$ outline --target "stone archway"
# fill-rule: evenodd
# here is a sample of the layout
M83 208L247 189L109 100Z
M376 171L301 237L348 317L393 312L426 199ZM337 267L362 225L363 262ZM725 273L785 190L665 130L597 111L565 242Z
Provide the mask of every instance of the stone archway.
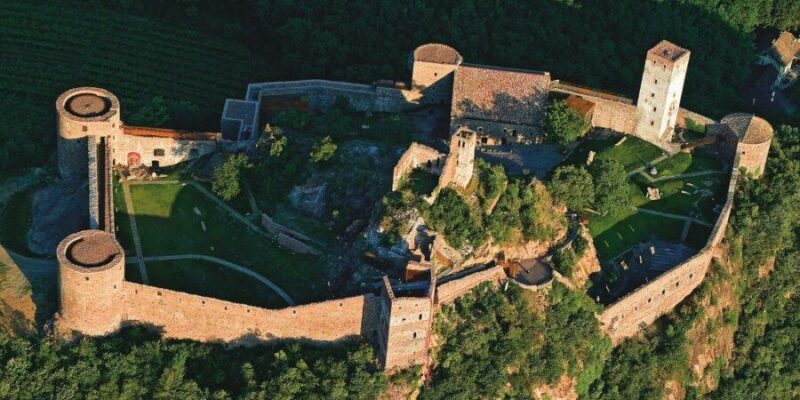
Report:
M140 165L141 165L141 157L139 153L135 152L129 152L127 156L127 163L128 167L136 167Z

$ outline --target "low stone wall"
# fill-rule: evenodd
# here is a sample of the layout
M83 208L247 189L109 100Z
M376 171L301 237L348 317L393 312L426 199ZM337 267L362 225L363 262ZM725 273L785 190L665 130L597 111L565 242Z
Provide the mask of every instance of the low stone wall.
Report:
M277 240L278 244L291 250L300 253L306 254L310 254L318 256L322 254L320 251L314 248L309 245L304 243L297 239L282 232L277 234Z
M344 97L348 99L352 108L358 111L389 112L401 112L417 105L419 94L408 90L336 81L320 80L302 80L298 81L271 82L252 84L248 88L248 98L254 95L258 99L266 97L303 97L308 103L310 108L315 111L323 111L331 107L337 97Z
M245 344L274 339L294 339L327 342L340 340L358 336L371 337L377 325L379 308L379 298L370 294L275 310L267 309L153 287L124 281L122 291L122 320L128 323L148 324L160 330L165 337L203 341L219 341Z
M436 150L430 147L416 143L412 143L409 147L403 154L396 164L393 170L392 183L392 190L395 191L399 189L403 178L414 169L422 165L426 166L430 161L432 173L441 173L441 167L443 155Z
M438 304L446 304L451 303L477 286L484 282L491 281L499 282L507 277L501 266L496 266L485 270L471 274L461 278L445 283L438 286L436 296Z
M278 244L291 250L300 253L317 255L321 255L321 252L307 243L305 242L313 242L313 240L307 236L301 233L291 229L276 222L266 214L262 214L261 223L264 228L275 236Z

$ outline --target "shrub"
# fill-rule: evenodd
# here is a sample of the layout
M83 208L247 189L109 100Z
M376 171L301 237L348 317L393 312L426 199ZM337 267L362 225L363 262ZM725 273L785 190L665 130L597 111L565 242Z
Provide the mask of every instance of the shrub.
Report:
M226 201L229 201L238 196L241 190L241 173L243 169L252 167L246 155L242 154L236 154L229 157L220 165L214 170L212 186L212 191Z
M579 210L589 206L594 202L595 194L594 182L592 176L583 166L565 165L557 168L554 172L552 180L548 186L554 196L565 203L570 209Z
M315 143L310 153L310 157L313 162L318 163L324 162L330 160L334 155L338 147L332 140L330 136L327 136Z
M545 130L546 134L551 140L564 146L572 142L585 133L589 126L582 116L574 110L566 105L565 101L558 100L551 103L547 109L545 121Z

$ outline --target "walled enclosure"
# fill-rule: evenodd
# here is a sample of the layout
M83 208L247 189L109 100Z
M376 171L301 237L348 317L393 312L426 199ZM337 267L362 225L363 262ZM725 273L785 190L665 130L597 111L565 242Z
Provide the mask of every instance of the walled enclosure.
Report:
M719 215L706 244L697 255L665 272L654 280L620 299L606 308L599 317L602 328L612 339L615 344L628 337L632 336L664 314L669 312L701 284L714 256L715 249L724 238L732 209L740 167L748 170L745 160L749 163L765 162L772 135L772 127L765 121L751 115L745 115L748 120L743 134L738 137L738 144L732 147L733 166L726 196L726 201ZM739 113L724 117L720 124L723 131L736 132L743 121ZM756 151L748 154L755 145ZM750 132L750 125L756 130ZM745 143L749 140L757 143ZM763 171L763 164L758 169Z
M56 319L56 332L65 337L77 332L89 335L106 335L126 324L143 323L160 329L165 337L246 344L270 339L302 339L317 342L329 342L353 337L376 338L383 366L388 369L427 362L431 324L437 305L450 303L482 282L506 279L502 267L495 267L437 285L433 277L425 295L399 295L386 280L380 297L370 294L275 310L253 307L124 281L125 254L111 232L82 231L65 238L58 248L60 303ZM77 88L63 94L57 101L59 132L59 170L64 177L85 175L88 161L87 145L106 139L116 162L134 165L155 161L157 145L164 145L164 164L180 162L214 146L219 137L187 136L175 131L157 133L158 129L123 127L119 117L119 101L110 93L98 88ZM772 132L770 126L767 137L760 136L748 127L764 127L752 116L742 134L733 128L732 120L722 120L726 127L738 139L726 202L705 247L695 256L609 306L598 317L604 331L617 343L672 309L702 282L717 246L723 238L732 207L739 166L758 173L764 168ZM293 82L278 82L249 85L247 97L249 101L272 96L298 98L319 109L329 107L337 96L345 95L356 110L399 112L419 105L420 91L327 81L312 80ZM663 92L667 113L658 117L670 128L653 137L637 128L637 122L645 113L628 102L595 92L579 94L595 104L592 120L593 125L636 135L663 147L661 134L674 128L673 107L677 116L685 66L671 70L665 87L656 88ZM462 187L470 182L474 161L475 133L459 130L451 140L450 151L441 174L438 188L453 182ZM429 147L413 144L398 162L393 175L393 190L398 186L404 174L431 161L431 169L438 170L442 155ZM459 54L456 63L433 62L437 67L423 68L430 62L414 59L414 67L421 62L417 77L421 87L446 87L447 79L439 79L439 70L453 72L461 62ZM111 163L93 161L88 170L102 168L110 175ZM299 238L279 230L279 234L294 240ZM552 90L565 90L556 80ZM175 154L165 155L168 148L174 149ZM642 88L649 75L646 67ZM434 243L436 255L443 251ZM673 61L680 65L682 55ZM104 159L95 154L94 160Z

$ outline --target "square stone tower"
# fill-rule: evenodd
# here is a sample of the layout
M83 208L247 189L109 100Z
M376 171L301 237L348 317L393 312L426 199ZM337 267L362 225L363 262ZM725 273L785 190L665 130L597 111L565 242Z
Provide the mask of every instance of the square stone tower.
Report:
M434 312L435 276L428 270L427 277L429 281L418 281L393 288L386 276L384 280L380 300L380 309L379 326L377 330L377 352L380 365L386 370L394 370L416 365L427 365Z
M673 134L678 112L690 56L689 51L665 40L663 40L648 51L639 93L637 105L639 116L636 134L650 141L669 141Z
M474 166L475 149L477 140L477 136L475 132L462 128L451 137L450 148L450 154L455 160L454 172L452 182L463 189L467 187L472 177Z

